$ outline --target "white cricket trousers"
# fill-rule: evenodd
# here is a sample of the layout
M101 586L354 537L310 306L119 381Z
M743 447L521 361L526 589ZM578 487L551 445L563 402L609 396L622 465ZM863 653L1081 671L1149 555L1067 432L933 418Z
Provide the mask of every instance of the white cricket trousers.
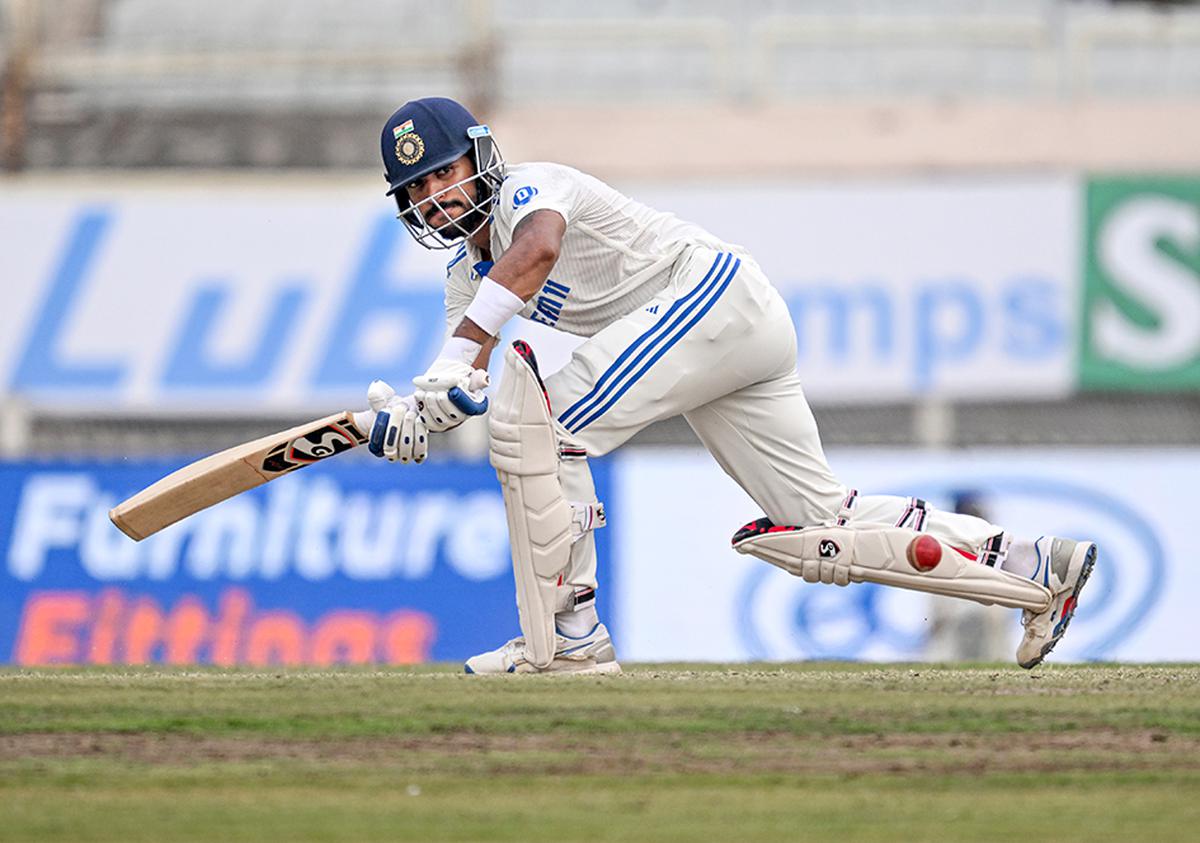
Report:
M651 302L611 324L578 347L567 366L545 379L552 409L567 434L591 456L605 455L651 423L682 414L715 460L775 524L814 526L845 518L847 522L882 522L921 529L972 555L1003 530L980 518L922 508L910 497L853 495L830 471L796 368L797 342L793 322L782 298L750 256L696 247L677 262L670 284ZM594 539L589 532L573 546L565 582L581 587L596 586ZM584 460L563 460L559 475L567 501L592 502L596 497L590 472ZM730 536L742 523L730 523Z

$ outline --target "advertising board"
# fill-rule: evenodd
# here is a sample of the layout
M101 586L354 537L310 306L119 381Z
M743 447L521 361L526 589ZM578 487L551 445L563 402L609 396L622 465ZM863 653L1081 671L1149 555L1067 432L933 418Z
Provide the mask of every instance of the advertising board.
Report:
M518 633L504 507L493 469L485 462L432 462L415 469L347 457L287 476L215 506L136 544L108 522L107 511L117 500L158 478L179 463L6 463L0 467L0 660L24 665L70 663L280 664L405 663L459 659L498 646ZM599 493L608 489L605 462L594 465ZM607 540L601 533L597 546L603 569L607 571ZM608 594L601 588L597 599L603 608Z
M1086 275L1080 373L1084 388L1149 390L1200 389L1200 179L1162 176L1093 178L1087 186Z
M259 182L249 186L223 181L202 186L186 181L159 188L121 186L49 190L22 183L0 195L0 250L7 306L0 312L0 393L16 394L37 406L56 406L67 393L95 408L154 413L288 411L322 414L363 405L366 385L377 376L401 384L424 368L440 346L444 329L442 282L451 253L416 246L380 195L366 185L317 183L305 187ZM787 299L799 333L799 364L811 398L866 403L923 396L1028 398L1062 395L1073 389L1079 291L1077 183L1063 176L1027 180L711 186L701 188L626 186L630 193L747 247ZM580 339L515 319L505 336L533 341L548 372L563 364Z
M434 462L415 469L347 457L278 480L219 505L137 544L111 526L105 514L114 502L179 463L5 463L0 468L0 660L18 664L167 662L264 665L457 661L518 634L503 504L487 463ZM637 449L592 462L599 495L609 510L609 526L597 532L600 577L599 607L624 661L856 659L905 660L926 658L935 621L934 597L894 589L811 585L729 548L732 532L761 513L702 451ZM1200 450L1175 451L837 451L830 454L835 471L865 492L916 494L941 507L969 494L992 521L1027 537L1046 533L1095 539L1102 554L1070 633L1056 651L1058 660L1200 660L1189 608L1200 598L1200 571L1193 564L1190 499L1165 491L1185 488L1200 471ZM1009 637L1015 646L1018 612L1009 613Z
M798 368L811 399L855 403L931 396L969 398L1026 398L1063 396L1073 390L1079 290L1078 251L1078 182L1071 176L1038 178L964 179L739 187L712 184L647 193L651 203L704 223L723 237L746 246L784 296L798 331Z
M730 538L740 525L762 515L748 497L703 452L679 450L630 454L619 463L609 524L618 540L614 552L620 649L626 659L651 661L845 658L871 660L924 659L933 627L933 599L923 594L862 584L843 588L810 584L730 548ZM1193 564L1192 497L1167 491L1189 488L1200 473L1200 451L1034 451L937 452L849 450L830 453L833 468L863 493L914 495L947 508L958 495L971 494L993 522L1028 538L1048 534L1096 540L1101 557L1070 631L1054 653L1058 660L1197 660L1200 644L1192 628L1192 607L1200 597L1200 570ZM1012 611L1010 633L1013 650L1019 635L1018 612Z

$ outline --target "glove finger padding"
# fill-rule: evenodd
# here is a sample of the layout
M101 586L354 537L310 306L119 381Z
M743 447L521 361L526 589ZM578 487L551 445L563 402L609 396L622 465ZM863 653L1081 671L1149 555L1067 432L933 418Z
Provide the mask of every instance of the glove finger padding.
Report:
M428 454L429 440L428 432L418 413L413 411L414 427L413 458L414 462L420 464L425 460Z
M391 420L391 414L385 410L378 410L376 414L368 440L368 451L376 457L386 457L386 438Z
M406 463L412 458L412 444L414 440L414 413L406 412L401 421L393 459Z
M367 395L369 408L376 413L368 439L368 451L376 457L387 457L387 434L397 402L395 391L389 384L376 378L369 386ZM398 411L403 412L405 407L400 407Z
M489 398L480 391L473 392L456 387L447 392L450 401L456 408L467 416L475 416L484 414L487 410L489 405Z
M428 437L426 429L418 413L410 409L402 419L396 445L396 458L403 463L411 461L418 463L423 462L428 452Z
M417 402L413 396L391 399L385 409L377 410L368 443L368 450L377 457L383 457L392 462L423 462L428 455L428 431L417 410Z
M417 404L423 421L429 430L435 432L442 432L458 426L466 420L467 415L450 400L448 392L444 391L423 392L417 391Z

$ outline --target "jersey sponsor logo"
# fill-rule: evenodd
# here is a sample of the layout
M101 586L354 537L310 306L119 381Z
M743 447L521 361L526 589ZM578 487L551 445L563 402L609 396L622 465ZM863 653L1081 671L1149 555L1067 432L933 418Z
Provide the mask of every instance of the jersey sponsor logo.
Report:
M548 278L535 301L535 310L530 317L532 320L548 326L554 327L561 316L562 309L570 292L570 287Z
M513 198L513 208L515 209L528 203L538 192L537 187L527 186L522 186L515 191Z

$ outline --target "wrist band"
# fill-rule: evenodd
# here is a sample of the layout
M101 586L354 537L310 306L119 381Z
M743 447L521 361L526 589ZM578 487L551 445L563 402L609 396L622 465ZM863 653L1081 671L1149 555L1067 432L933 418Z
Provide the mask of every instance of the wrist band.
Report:
M524 307L525 302L512 292L490 278L484 277L480 287L464 315L490 336L498 335L503 325Z

